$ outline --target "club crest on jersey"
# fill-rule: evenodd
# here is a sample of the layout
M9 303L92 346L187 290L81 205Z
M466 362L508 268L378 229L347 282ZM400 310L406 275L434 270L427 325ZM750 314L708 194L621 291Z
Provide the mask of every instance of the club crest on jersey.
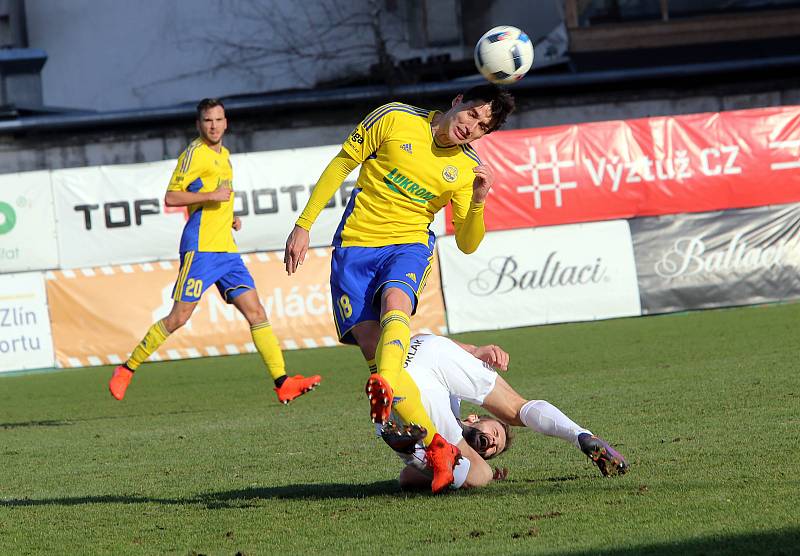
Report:
M402 144L400 148L407 152L407 153L412 154L412 145L409 143L404 143L406 144Z
M455 182L458 176L458 169L452 165L448 165L443 169L442 174L443 178L448 182L451 183Z
M399 173L397 168L394 168L382 179L389 189L406 197L413 201L422 204L426 204L437 196L424 187L414 182L409 178Z

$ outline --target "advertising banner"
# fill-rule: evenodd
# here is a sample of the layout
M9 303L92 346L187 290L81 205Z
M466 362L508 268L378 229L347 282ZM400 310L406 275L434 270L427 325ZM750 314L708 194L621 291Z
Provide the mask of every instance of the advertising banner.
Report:
M52 191L49 171L32 172L0 175L0 274L14 272L55 268L59 265Z
M778 301L800 297L800 204L699 214L633 219L630 223L636 261L643 313L647 314Z
M496 181L485 207L487 229L496 230L591 221L791 203L800 201L800 105L725 112L593 123L491 133L475 143L482 160L495 167Z
M175 259L187 213L185 209L164 207L163 198L176 161L164 161L155 163L92 167L53 171L52 176L58 222L58 239L61 268L71 268ZM242 229L234 235L241 252L282 250L296 219L304 207L319 176L340 147L321 147L231 155L234 172L235 214L242 219ZM311 231L311 246L329 246L357 176L354 171L320 215ZM444 230L443 215L432 228L436 233Z
M552 323L601 319L637 315L641 314L629 228L624 220L598 223L550 227L488 233L476 253L467 256L459 251L451 235L439 241L440 261L449 328L451 332L498 329Z
M47 290L53 326L53 335L58 365L65 367L95 366L122 363L153 323L167 315L172 305L171 293L178 271L177 261L47 272ZM331 248L310 249L305 263L293 277L285 274L281 252L249 254L243 257L255 280L261 300L283 348L294 349L338 345L332 314L329 282ZM177 359L254 352L248 324L233 305L225 304L213 286L204 295L187 325L172 334L152 359ZM419 312L411 319L414 330L441 333L446 332L438 266L434 265L420 304Z
M44 274L39 272L14 274L0 274L0 372L51 367L55 366L53 347L45 288Z
M174 164L173 160L144 164L89 167L53 171L52 176L56 210L61 268L168 259L176 259L180 236L185 220L183 210L164 210L163 199Z

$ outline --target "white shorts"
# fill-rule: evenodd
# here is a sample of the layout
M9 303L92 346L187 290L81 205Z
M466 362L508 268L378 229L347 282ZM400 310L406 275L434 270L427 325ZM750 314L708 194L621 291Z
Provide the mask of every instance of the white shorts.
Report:
M495 386L497 374L489 365L476 358L447 338L431 335L419 335L412 338L406 363L406 368L420 388L442 385L448 394L480 406ZM434 385L434 377L438 384Z
M495 386L497 374L493 369L464 350L447 338L431 335L419 335L412 338L405 366L419 389L422 403L427 413L440 435L453 445L457 445L463 438L459 417L459 400L465 400L480 406ZM414 454L398 454L405 463L426 472L424 450L420 442ZM454 471L455 480L451 488L458 488L465 482L470 466L470 461L464 457ZM391 420L403 422L396 413L392 412ZM380 425L375 431L380 436Z
M406 363L406 369L412 377L419 388L423 405L440 434L450 443L455 444L462 438L461 427L458 423L456 409L452 404L451 397L480 405L495 386L497 374L493 369L464 350L447 338L430 335L420 335L412 338Z

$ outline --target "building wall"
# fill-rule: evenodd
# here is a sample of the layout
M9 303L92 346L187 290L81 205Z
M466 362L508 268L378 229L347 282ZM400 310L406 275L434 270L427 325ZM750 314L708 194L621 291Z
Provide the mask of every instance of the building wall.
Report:
M380 0L319 0L301 3L289 0L183 0L179 1L139 0L134 2L85 0L29 0L25 2L28 46L45 50L49 56L42 72L44 105L104 111L164 106L194 101L201 96L221 96L309 88L322 81L366 74L377 60L372 29L365 25L374 6L379 8L382 31L389 53L397 60L448 53L455 60L472 59L472 43L410 48L410 35L437 34L437 23L462 21L462 29L455 31L471 42L492 26L514 22L536 39L545 35L561 21L556 6L560 0L537 0L521 13L515 0L474 1L444 0L409 0L397 3ZM231 51L224 44L252 44L266 50L257 51L252 64L243 62L255 51ZM344 21L357 27L333 28L326 7L336 14L344 13ZM315 53L313 59L282 54L289 47ZM410 27L427 17L425 31L415 33ZM275 60L266 60L263 53L278 53ZM270 22L280 21L276 28L270 28Z

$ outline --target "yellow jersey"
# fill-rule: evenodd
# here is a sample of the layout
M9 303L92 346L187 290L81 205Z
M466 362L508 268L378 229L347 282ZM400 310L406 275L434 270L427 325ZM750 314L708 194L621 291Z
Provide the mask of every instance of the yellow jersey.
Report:
M223 146L218 154L198 137L180 155L168 186L168 191L208 192L213 191L220 187L232 188L233 171L228 150ZM197 204L188 206L189 216L181 236L180 252L194 251L213 252L239 252L233 237L233 194L228 201Z
M397 102L378 107L359 124L344 143L342 149L361 165L355 188L348 203L333 242L335 246L357 246L374 247L394 244L429 243L429 227L436 213L450 201L453 211L453 221L459 224L465 220L472 198L474 174L472 169L481 163L476 151L469 145L442 147L435 143L430 124L436 112Z

